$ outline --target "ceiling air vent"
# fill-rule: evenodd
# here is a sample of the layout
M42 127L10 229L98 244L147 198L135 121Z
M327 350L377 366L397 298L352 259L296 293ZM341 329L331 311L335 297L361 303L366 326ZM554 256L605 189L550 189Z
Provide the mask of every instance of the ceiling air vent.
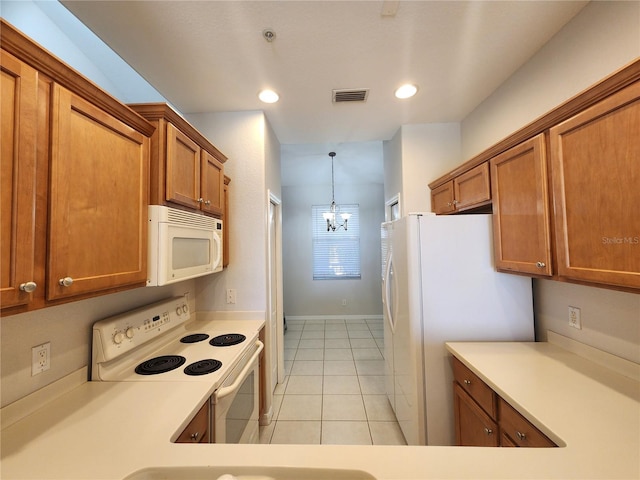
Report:
M346 102L365 102L367 99L369 91L368 89L343 89L339 90L333 90L333 103Z

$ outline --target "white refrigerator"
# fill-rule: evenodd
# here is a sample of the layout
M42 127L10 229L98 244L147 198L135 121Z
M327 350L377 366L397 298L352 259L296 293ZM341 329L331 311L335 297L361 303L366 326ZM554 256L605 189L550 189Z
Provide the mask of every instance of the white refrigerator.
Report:
M441 216L426 213L412 214L395 221L383 223L381 229L383 266L382 285L384 316L385 383L388 397L408 445L451 445L455 442L452 386L453 378L449 356L443 344L448 341L534 341L534 332L531 278L496 272L493 263L493 252L491 215L453 215Z

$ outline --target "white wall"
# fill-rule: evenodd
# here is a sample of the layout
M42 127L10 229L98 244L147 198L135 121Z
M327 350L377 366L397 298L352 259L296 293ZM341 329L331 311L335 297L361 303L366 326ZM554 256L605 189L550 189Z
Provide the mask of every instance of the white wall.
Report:
M640 2L591 2L528 62L462 122L463 158L468 159L604 77L640 56ZM546 280L534 280L536 328L538 339L545 340L548 329L628 359L640 363L640 295ZM568 305L581 308L583 330L568 328Z
M124 103L147 102L163 102L167 100L152 86L63 6L58 1L44 1L34 2L29 0L11 1L1 0L0 5L0 15L6 20L56 56L90 79L112 95Z
M383 157L384 179L384 200L386 204L398 195L400 202L400 216L404 215L402 193L402 128L399 128L390 141L383 141Z
M460 163L460 125L456 123L439 124L402 125L402 178L403 184L402 195L403 209L404 213L431 211L431 201L428 183L442 175Z
M229 198L230 218L224 227L229 229L230 247L229 267L220 273L204 277L198 282L197 299L197 310L218 311L258 311L264 314L266 306L266 253L267 235L265 218L267 214L266 156L265 149L266 120L263 112L251 111L247 112L234 112L191 114L186 116L191 123L229 158L225 165L225 174L231 178ZM226 304L226 289L236 289L236 304Z
M411 212L420 212L431 211L431 203L429 183L452 169L461 163L460 148L461 141L460 134L460 125L456 123L446 123L442 124L425 124L403 125L390 141L384 141L385 201L389 200L400 192L401 216Z
M640 55L640 1L606 1L590 3L534 56L469 115L462 121L462 153L464 161L468 159L577 94L628 63Z
M330 185L300 185L283 187L283 242L284 312L286 317L326 315L351 316L381 315L382 309L380 290L381 261L380 238L380 225L384 220L384 193L382 184L369 184L351 185L338 191L336 185L336 196L342 204L359 204L360 222L361 280L313 280L312 261L312 236L311 213L312 205L326 204L331 200L327 197L331 189ZM347 305L342 307L342 299L347 299Z

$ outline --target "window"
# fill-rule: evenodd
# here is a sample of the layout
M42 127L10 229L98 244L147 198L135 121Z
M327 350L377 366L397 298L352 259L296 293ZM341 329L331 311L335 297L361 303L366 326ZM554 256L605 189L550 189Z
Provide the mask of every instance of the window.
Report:
M313 241L313 280L343 279L361 279L360 264L359 211L359 205L355 204L349 205L340 205L341 211L351 213L347 231L342 228L327 232L326 222L323 218L323 213L329 211L329 205L312 205Z

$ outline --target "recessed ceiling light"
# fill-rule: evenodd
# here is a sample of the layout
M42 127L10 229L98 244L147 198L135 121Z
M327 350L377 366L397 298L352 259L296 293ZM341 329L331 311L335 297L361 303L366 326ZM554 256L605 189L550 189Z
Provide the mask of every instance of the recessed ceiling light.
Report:
M261 101L265 103L274 103L278 101L279 100L279 96L276 92L266 89L268 90L262 90L259 94L258 96Z
M395 96L400 99L404 99L409 98L413 96L417 93L418 87L412 84L405 84L398 88L395 92Z

